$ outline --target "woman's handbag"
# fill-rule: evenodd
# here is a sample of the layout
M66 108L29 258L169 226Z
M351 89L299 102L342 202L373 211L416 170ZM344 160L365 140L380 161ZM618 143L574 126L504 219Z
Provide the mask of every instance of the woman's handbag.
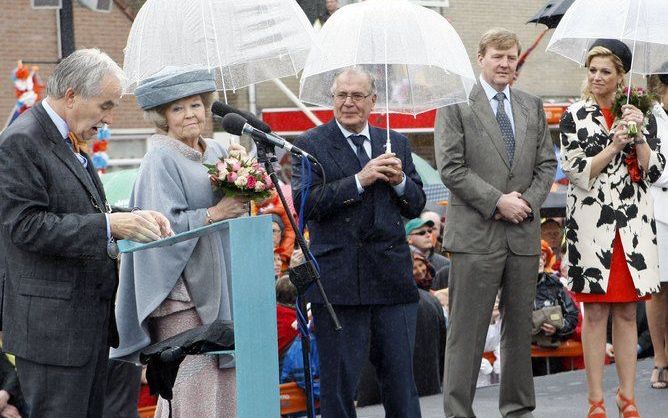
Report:
M553 326L557 329L563 328L565 324L561 306L558 305L541 308L532 312L532 343L536 344L542 347L547 347L554 348L559 347L561 341L553 336L547 336L541 332L541 328L542 324L546 323Z

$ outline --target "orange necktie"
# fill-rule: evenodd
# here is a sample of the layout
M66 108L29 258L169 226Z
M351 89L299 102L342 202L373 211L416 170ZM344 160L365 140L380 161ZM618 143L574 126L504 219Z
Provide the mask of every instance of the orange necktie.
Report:
M85 140L82 140L77 137L75 133L71 132L69 132L68 137L69 138L73 148L74 152L80 154L83 150L83 152L87 153L87 144Z

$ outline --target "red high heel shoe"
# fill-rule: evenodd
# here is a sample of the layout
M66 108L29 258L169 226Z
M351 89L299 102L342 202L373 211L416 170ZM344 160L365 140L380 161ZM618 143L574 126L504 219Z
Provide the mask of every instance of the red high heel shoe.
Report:
M589 405L590 405L588 413L587 418L607 418L605 410L604 401L603 399L599 401L594 401L588 398ZM597 410L598 408L599 412L593 412Z
M619 418L640 418L639 412L637 407L633 398L627 398L617 389L616 400L617 406L619 410ZM628 409L633 408L633 411Z

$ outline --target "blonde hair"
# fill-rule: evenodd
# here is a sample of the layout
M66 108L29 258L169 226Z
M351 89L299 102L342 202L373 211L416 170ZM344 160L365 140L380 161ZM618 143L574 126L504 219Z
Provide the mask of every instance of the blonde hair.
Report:
M610 58L618 75L623 75L626 73L621 59L610 50L602 46L595 46L588 53L585 63L585 67L589 67L592 60L597 57L606 58ZM589 88L588 77L585 77L581 91L582 95L581 97L584 101L593 97ZM625 81L622 76L622 82L617 86L621 90L625 85Z
M505 51L517 45L518 50L518 54L521 50L521 45L516 34L504 28L492 28L483 34L480 40L477 53L484 56L488 47L493 47L499 50Z
M152 123L160 130L167 133L168 127L167 120L165 115L167 108L175 101L172 101L144 111L143 115L145 120ZM205 108L207 119L211 113L211 104L218 99L218 95L216 91L212 92L204 93L199 94Z

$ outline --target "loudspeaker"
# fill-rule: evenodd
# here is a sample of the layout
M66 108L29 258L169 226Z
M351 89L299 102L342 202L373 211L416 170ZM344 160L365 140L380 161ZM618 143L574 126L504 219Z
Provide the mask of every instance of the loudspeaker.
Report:
M31 0L31 7L35 9L61 9L62 7L62 0Z
M80 4L92 10L100 12L110 12L113 4L113 0L77 0Z

